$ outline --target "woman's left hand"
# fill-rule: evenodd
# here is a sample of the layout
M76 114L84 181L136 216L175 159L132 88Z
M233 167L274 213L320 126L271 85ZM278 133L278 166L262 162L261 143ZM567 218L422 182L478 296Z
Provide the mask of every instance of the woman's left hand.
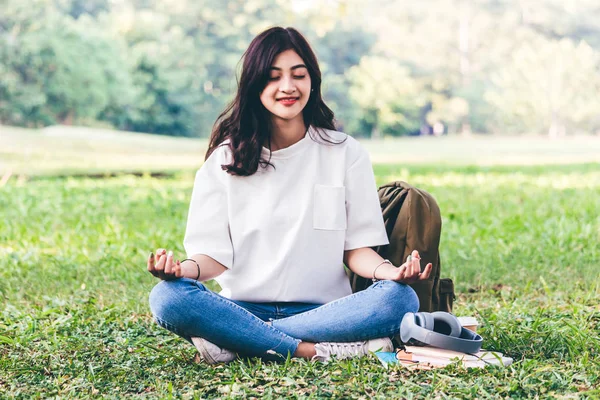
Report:
M428 279L432 269L432 263L428 263L422 273L421 271L420 256L417 250L414 250L408 257L406 262L399 267L392 270L388 270L388 276L384 279L387 279L402 283L409 284Z

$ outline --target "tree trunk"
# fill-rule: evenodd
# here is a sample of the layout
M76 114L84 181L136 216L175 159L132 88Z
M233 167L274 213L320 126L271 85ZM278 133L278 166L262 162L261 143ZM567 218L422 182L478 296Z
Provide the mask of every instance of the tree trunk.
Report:
M566 128L559 117L557 110L552 110L551 117L550 126L548 130L548 136L551 138L555 138L562 137L566 135Z
M380 139L381 137L381 132L377 125L374 125L371 132L371 139Z
M461 0L459 4L459 11L458 44L460 59L460 65L461 85L464 90L470 85L471 79L470 48L470 22L471 12L469 0ZM467 100L468 107L466 115L463 118L460 129L461 135L468 136L471 134L470 119L470 105Z
M73 110L70 110L66 112L61 114L59 120L60 118L60 123L63 125L72 126L74 121L74 116L75 114Z
M460 131L461 135L461 136L466 137L471 136L472 132L471 127L468 121L468 120L465 119L461 125Z
M471 73L470 58L470 14L471 14L469 2L464 0L460 2L459 9L459 21L458 44L460 59L460 73L463 86L467 86L470 82Z

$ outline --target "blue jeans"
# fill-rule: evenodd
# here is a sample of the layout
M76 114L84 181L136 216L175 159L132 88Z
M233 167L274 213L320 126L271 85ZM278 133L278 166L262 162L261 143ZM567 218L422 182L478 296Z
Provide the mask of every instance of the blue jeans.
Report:
M325 304L293 303L286 302L256 303L228 299L207 289L203 284L192 279L182 278L176 280L159 282L152 290L149 298L151 311L159 325L189 341L194 337L201 337L219 346L247 356L261 356L267 353L276 353L285 357L294 354L300 341L313 342L346 342L367 340L382 337L391 337L398 332L405 312L417 312L420 303L413 289L406 285L392 281L379 281L365 290Z

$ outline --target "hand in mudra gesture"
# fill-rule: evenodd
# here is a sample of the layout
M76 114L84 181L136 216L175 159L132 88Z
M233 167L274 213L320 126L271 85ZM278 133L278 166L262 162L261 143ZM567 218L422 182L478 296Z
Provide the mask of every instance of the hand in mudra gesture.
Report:
M427 264L421 273L421 259L417 250L413 250L411 254L408 257L406 262L397 268L386 271L388 276L384 278L402 283L409 284L428 279L432 269L432 263Z
M162 280L172 280L180 278L183 276L181 265L179 260L174 261L172 251L167 252L165 249L158 249L155 255L151 253L148 259L147 268L150 273Z

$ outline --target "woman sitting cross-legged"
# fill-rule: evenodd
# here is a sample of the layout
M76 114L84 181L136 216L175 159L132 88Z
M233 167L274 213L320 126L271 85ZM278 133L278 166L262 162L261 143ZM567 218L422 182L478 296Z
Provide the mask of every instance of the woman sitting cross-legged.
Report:
M215 123L204 164L196 174L183 244L188 258L179 263L170 251L161 248L148 258L148 270L161 280L150 293L150 307L158 324L193 343L206 363L228 362L240 355L273 358L290 356L325 361L330 359L364 355L377 350L392 351L391 337L398 332L404 313L418 311L418 298L408 284L430 277L431 263L421 270L419 253L415 251L406 263L397 267L378 255L371 247L388 244L371 164L366 150L353 138L335 130L332 113L321 97L321 74L315 55L302 35L293 29L276 27L265 31L254 39L245 54L236 97ZM366 290L353 294L343 264L358 275L378 281ZM215 279L223 289L219 294L212 292L200 282Z

